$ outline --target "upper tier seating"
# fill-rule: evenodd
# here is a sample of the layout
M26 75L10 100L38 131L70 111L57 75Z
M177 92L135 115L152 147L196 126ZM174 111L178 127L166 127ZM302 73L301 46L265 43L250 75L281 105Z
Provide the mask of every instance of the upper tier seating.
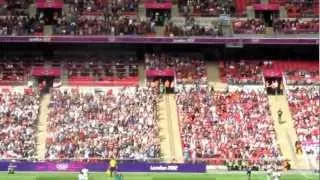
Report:
M252 19L242 20L238 19L233 21L233 30L235 34L264 34L266 30L265 27L264 23L262 20L258 19Z
M23 93L16 92L6 89L2 89L2 92L0 92L0 159L21 158L35 158L36 142L36 124L38 116L39 108L39 93L28 90Z
M34 0L0 0L0 8L3 8L1 12L0 11L0 15L26 15L27 13L28 7L29 9L30 4L32 4Z
M31 69L30 62L24 61L22 61L27 59L28 58L8 57L2 57L4 58L0 58L0 85L12 85L16 84L17 85L23 83L27 80ZM36 60L36 59L32 59L35 60L34 63Z
M83 16L73 20L72 19L68 20L65 18L60 19L54 27L54 34L59 35L154 35L155 31L154 23L148 19L144 20L137 18L121 16L119 17L107 17L109 18L101 17L94 17L96 16L90 17Z
M139 2L138 0L105 0L83 1L77 1L70 0L65 3L68 4L68 13L63 14L61 17L58 16L54 24L53 33L57 35L154 35L155 31L154 27L155 23L149 19L145 19L137 17L136 18L136 14Z
M200 1L196 0L178 0L178 4L180 11L183 15L203 16L218 16L225 13L226 14L235 14L235 4L233 0L204 0Z
M205 62L200 58L196 56L177 56L166 54L162 54L158 55L154 54L146 54L145 57L146 67L147 71L149 69L158 69L162 70L167 68L175 70L177 83L180 84L189 84L196 83L203 84L207 83L207 68Z
M212 36L217 36L222 34L220 29L220 33L219 30L219 29L213 25L205 25L197 24L194 19L194 18L190 17L192 18L187 19L184 25L180 26L181 25L177 25L172 22L168 23L165 27L165 32L164 32L166 36Z
M296 71L300 72L307 71L305 72L310 72L317 71L318 69L318 64L317 60L313 61L303 60L298 61L286 60L280 61L282 60L277 60L275 61L264 61L264 68L263 70L265 75L269 74L278 76L282 76L283 73L288 72Z
M203 89L199 91L190 89L190 91L182 91L177 96L177 100L178 112L180 120L180 130L185 160L204 159L209 163L215 165L222 164L226 161L232 161L241 159L258 166L264 165L263 159L267 158L279 158L280 154L276 141L276 137L270 112L266 94L259 92L242 92L244 91L224 93L226 92L209 92Z
M230 84L263 84L263 64L258 62L252 61L245 61L243 60L239 62L238 63L230 61L231 62L220 62L220 76L221 80Z
M42 35L43 33L43 26L44 26L43 22L42 22L38 20L34 17L25 16L21 16L3 15L5 16L0 16L0 35L3 36L9 36L28 35Z
M115 157L118 159L135 159L144 160L150 158L160 158L160 148L159 129L156 110L157 96L151 89L131 88L129 89L122 89L115 92L111 90L106 93L93 94L89 93L80 93L74 89L70 92L57 90L53 90L51 93L50 111L48 119L48 127L47 150L46 157L50 159L67 158L76 158L80 159L97 158L108 158Z
M311 71L300 69L302 70L293 70L285 72L286 81L287 85L320 85L320 81L319 72L318 70Z
M305 33L319 33L319 19L305 20L301 19L289 20L291 19L283 20L285 19L281 20L277 19L279 20L275 20L273 23L274 32L286 33L286 34Z
M252 60L248 61L241 60L240 62L232 62L234 61L226 62L220 62L220 76L221 80L230 84L263 84L263 75L270 77L274 76L276 77L280 77L284 74L286 75L286 79L288 84L315 84L319 82L319 77L317 76L318 66L318 61L285 61L277 60L273 61L269 60L261 61L256 61Z
M66 61L67 63L64 68L67 71L69 84L72 85L86 85L97 86L101 85L118 86L133 86L137 85L139 80L138 77L138 64L131 58L123 59L119 58L115 58L111 61L103 61L102 58L92 57L80 58L75 57L71 58L67 58Z
M32 17L28 15L28 9L30 5L33 1L31 0L8 0L3 2L3 4L0 4L1 11L0 12L0 36L8 36L31 35L41 35L43 34L44 22L38 17Z
M291 0L270 0L269 3L274 4L280 4L280 5L285 7L287 11L288 17L317 17L319 14L319 1L315 0L307 0L303 1Z
M65 4L68 4L72 12L76 14L85 15L103 15L106 11L111 12L115 14L135 15L138 8L139 0L93 0L89 1L85 0L65 0Z

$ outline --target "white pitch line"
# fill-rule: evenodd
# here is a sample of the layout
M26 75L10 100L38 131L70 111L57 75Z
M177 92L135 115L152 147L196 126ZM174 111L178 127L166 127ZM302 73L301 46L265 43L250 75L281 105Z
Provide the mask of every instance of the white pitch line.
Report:
M312 176L308 175L305 173L300 173L302 176L308 179L312 179Z

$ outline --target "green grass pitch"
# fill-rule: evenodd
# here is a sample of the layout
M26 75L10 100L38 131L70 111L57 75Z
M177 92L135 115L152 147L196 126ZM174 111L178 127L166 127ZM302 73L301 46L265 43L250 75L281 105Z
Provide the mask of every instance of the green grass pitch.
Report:
M248 178L244 172L242 173L216 173L218 174L212 173L196 174L168 173L127 173L123 174L123 180L248 180ZM3 172L4 173L0 173L0 180L77 180L77 173L27 173L17 172L13 175L9 175ZM280 180L319 180L319 174L283 174ZM103 173L89 173L89 180L114 180L114 178L107 176ZM269 180L267 176L263 173L254 173L251 178L251 180Z

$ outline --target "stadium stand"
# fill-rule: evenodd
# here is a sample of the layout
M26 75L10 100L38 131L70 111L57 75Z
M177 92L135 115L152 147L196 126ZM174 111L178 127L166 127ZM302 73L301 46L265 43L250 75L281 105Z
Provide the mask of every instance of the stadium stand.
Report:
M179 9L181 13L181 14L185 15L200 16L218 16L222 14L235 14L235 5L233 0L223 1L214 1L206 0L202 1L192 0L193 1L187 0L179 0L178 3Z
M49 136L47 139L47 152L46 157L50 159L65 158L110 158L114 156L121 159L137 159L160 158L159 140L158 136L159 130L157 122L156 111L157 96L152 90L140 88L135 90L129 89L122 89L117 92L109 91L105 94L83 94L74 90L70 92L57 90L51 91L51 97L48 128Z
M154 24L149 18L140 18L136 16L139 1L131 0L124 0L122 1L79 1L81 2L73 1L66 1L66 5L69 9L68 10L69 13L65 13L61 16L57 18L53 28L53 33L57 35L151 35L155 33Z
M177 103L180 120L180 129L185 160L189 161L198 158L207 159L209 164L222 164L226 161L236 161L243 158L247 163L260 167L264 164L263 159L274 158L280 157L280 153L276 143L276 139L271 117L270 115L268 101L266 95L262 92L245 92L241 91L237 92L210 92L204 89L199 90L181 91L177 96Z
M264 84L264 75L282 77L283 74L286 79L286 83L289 85L298 85L317 84L319 81L317 70L317 61L308 61L298 60L294 61L276 60L241 60L239 61L228 61L220 62L219 67L220 73L220 77L223 82L227 82L229 84Z
M227 62L220 62L219 69L220 67L220 77L223 82L227 82L229 84L263 84L263 64L259 62L253 61L245 61L243 60L239 62L231 62L233 61Z
M124 58L114 58L109 60L111 61L106 61L107 58L105 59L94 56L89 56L84 58L78 57L71 57L66 60L65 69L68 75L68 81L70 85L87 85L92 86L96 85L97 86L101 85L108 86L133 86L137 85L139 80L138 75L138 65L132 57Z
M318 33L319 31L319 19L306 20L300 19L291 20L289 19L281 19L283 20L278 19L273 22L274 24L273 23L274 32L277 32L289 34L310 33Z
M320 124L318 114L320 113L320 109L319 98L320 98L319 91L319 87L313 86L302 87L293 89L292 90L288 90L287 95L289 104L292 114L293 118L295 121L295 125L299 141L304 143L311 142L319 142L320 140L319 138L320 132L318 128ZM317 151L313 150L315 153Z
M305 70L301 69L303 70L294 70L285 72L286 84L289 85L320 85L319 72L316 70L310 70L312 71Z
M57 23L54 27L54 34L59 35L150 35L155 34L154 23L147 19L145 20L132 17L123 16L117 17L94 17L82 16L75 20L63 18L57 22Z
M102 15L107 11L114 14L116 14L135 15L138 7L139 1L140 0L101 0L85 1L79 0L81 1L69 0L65 0L65 4L67 4L72 11L73 12L77 14L86 15Z
M303 72L312 72L317 71L317 65L318 65L317 61L308 61L300 60L292 61L280 60L276 61L274 60L270 61L264 61L264 66L263 70L264 74L273 74L278 76L282 76L282 74L287 72L290 74L290 72L300 72L301 75L305 73ZM289 81L291 77L294 77L292 75L289 75ZM308 74L306 78L305 80L308 80ZM298 78L296 75L295 78Z
M15 1L3 1L0 5L0 35L4 36L31 35L42 35L43 33L43 28L44 24L43 20L39 17L37 17L29 16L28 11L28 9L32 1L28 0L25 1L19 0Z
M146 54L145 59L146 64L146 68L147 70L154 69L162 69L171 68L175 70L176 78L177 83L180 84L206 84L207 82L207 67L203 59L204 58L197 57L196 55L192 56L184 56L165 54Z
M186 20L186 22L185 24L181 26L177 25L172 22L168 23L165 27L164 34L167 36L216 36L221 35L221 32L219 32L219 28L213 25L209 26L202 25L195 23L193 18Z
M30 66L26 61L22 61L25 59L21 59L17 57L3 57L2 59L1 57L0 68L0 85L16 85L24 83L27 79L30 72Z
M39 102L40 97L38 92L31 89L26 89L25 92L16 92L2 87L2 91L0 93L0 159L7 159L14 158L18 159L25 158L35 158L36 152L35 153L36 143L36 126L38 115L39 106Z
M319 23L319 2L312 0L116 0L57 0L60 6L54 7L55 1L15 0L0 0L0 171L4 168L3 164L13 160L28 164L34 163L35 170L77 171L92 161L105 165L107 159L114 158L122 163L139 163L161 162L166 166L150 167L147 171L168 171L172 168L180 172L180 166L209 165L204 169L243 170L250 166L255 170L265 170L276 163L281 169L284 161L292 163L292 168L311 169L306 158L310 154L318 154L320 147L320 118L320 94L319 61L306 61L315 58L314 46L318 47ZM268 89L272 89L273 81L276 85L272 94ZM166 163L177 163L173 167ZM299 145L304 147L300 153ZM39 1L45 6L39 7ZM279 111L283 114L281 119Z
M243 20L241 19L237 19L233 21L233 29L235 34L264 34L266 29L265 30L265 25L263 21L259 19L249 19Z

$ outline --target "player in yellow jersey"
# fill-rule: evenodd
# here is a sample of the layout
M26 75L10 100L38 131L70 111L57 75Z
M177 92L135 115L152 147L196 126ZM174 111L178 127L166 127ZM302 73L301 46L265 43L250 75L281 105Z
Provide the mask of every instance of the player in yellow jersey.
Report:
M115 172L117 168L117 160L116 162L115 158L112 157L109 162L109 168L108 170L109 172L111 178L112 176Z

